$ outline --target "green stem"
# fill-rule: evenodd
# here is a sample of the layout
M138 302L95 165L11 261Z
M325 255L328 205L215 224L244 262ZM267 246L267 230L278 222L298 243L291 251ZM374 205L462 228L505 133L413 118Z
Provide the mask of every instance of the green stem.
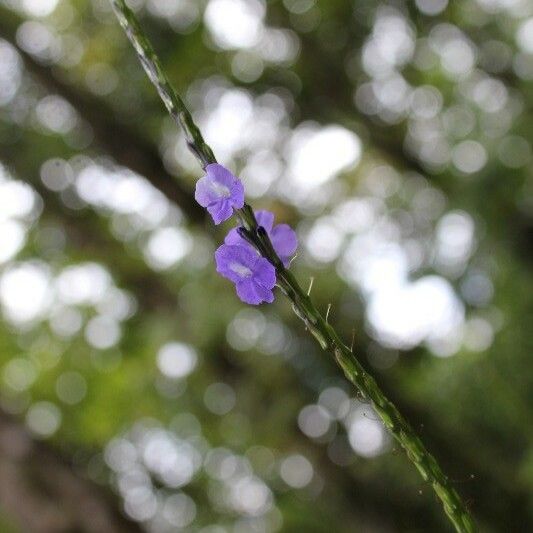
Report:
M310 298L302 289L293 274L286 269L276 253L265 230L258 225L251 206L246 205L236 213L249 241L275 266L277 271L277 284L292 303L293 310L317 340L321 347L332 356L343 371L346 377L372 405L386 427L402 447L425 481L430 483L443 505L446 514L458 532L470 533L477 529L466 506L435 459L427 450L416 433L392 402L388 400L371 375L367 373L351 350L342 342L334 329L319 312ZM214 154L203 138L191 115L181 98L176 94L165 75L158 58L133 13L122 0L111 0L120 23L134 47L145 70L171 115L185 133L188 145L203 167L216 162Z
M201 133L193 120L191 115L180 96L175 92L163 71L159 60L138 22L133 12L128 8L123 0L111 0L118 19L121 25L135 49L143 67L149 78L156 88L169 113L183 130L185 134L187 143L190 149L199 160L203 168L209 164L217 162L211 149L205 142Z

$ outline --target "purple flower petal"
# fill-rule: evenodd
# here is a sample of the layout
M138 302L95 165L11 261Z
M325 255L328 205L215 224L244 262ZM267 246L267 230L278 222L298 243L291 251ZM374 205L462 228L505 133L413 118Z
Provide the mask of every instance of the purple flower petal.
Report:
M244 203L244 189L241 181L222 165L216 164L211 164L206 167L206 176L199 179L196 185L195 198L200 205L207 208L213 219L215 224L219 224L231 217L234 208L239 209L243 207Z
M218 202L210 204L207 209L213 219L214 223L217 225L222 222L230 218L233 213L233 209L229 201L223 200Z
M263 302L271 303L275 299L272 290L266 288L252 279L247 279L236 284L236 288L237 294L242 301L249 304L257 305Z
M238 246L223 244L215 251L215 259L218 273L236 283L237 293L242 301L255 305L264 301L272 302L274 298L272 291L276 281L275 269L268 260L258 255L251 246Z
M273 213L265 210L255 212L256 219L259 225L264 227L271 240L274 249L286 267L290 265L290 260L293 256L298 246L298 242L296 234L288 224L280 224L273 227L274 219ZM229 232L224 240L225 244L232 245L246 246L255 251L255 248L239 235L238 228L232 228Z
M231 188L231 196L233 208L240 209L244 206L244 187L241 181L237 177L237 180Z
M206 172L209 177L215 180L222 185L224 185L230 188L235 182L238 178L229 170L224 166L217 163L213 163L206 166Z
M247 247L227 245L223 244L215 251L215 259L218 272L223 276L229 279L235 283L244 279L249 278L253 275L253 269L259 256L251 249Z
M267 259L263 257L259 257L256 262L254 266L254 280L259 283L266 288L271 289L275 286L276 280L276 274L275 269L271 263Z
M259 226L264 227L268 234L271 231L274 223L274 215L272 212L265 210L260 210L255 213L256 220Z
M275 250L286 267L288 267L290 260L293 256L298 246L298 242L296 234L290 226L286 224L279 224L273 228L273 229L270 233L270 237Z
M248 242L239 235L238 228L232 228L228 233L224 239L224 243L228 245L236 245L243 246L247 245L251 247L252 247Z

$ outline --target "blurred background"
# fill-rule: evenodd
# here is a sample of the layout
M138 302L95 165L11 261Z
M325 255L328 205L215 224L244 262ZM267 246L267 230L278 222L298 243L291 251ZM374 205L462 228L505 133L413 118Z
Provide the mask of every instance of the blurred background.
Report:
M255 308L240 303L231 284L214 273L213 252L231 224L216 229L191 196L201 171L148 81L106 0L0 0L0 531L5 532L193 532L210 533L451 531L436 497L326 355L319 350L280 294L274 304ZM533 4L527 0L428 0L379 2L367 0L130 0L174 85L183 96L220 162L242 176L249 201L297 228L301 247L292 267L304 286L314 277L312 296L324 312L331 303L330 319L392 399L409 418L467 500L483 531L525 532L533 530L533 384L532 343L533 181L531 135L533 127Z

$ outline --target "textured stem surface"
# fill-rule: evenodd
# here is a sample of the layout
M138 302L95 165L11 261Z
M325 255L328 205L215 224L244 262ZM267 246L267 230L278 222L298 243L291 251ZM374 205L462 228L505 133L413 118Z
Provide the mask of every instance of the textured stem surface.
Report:
M472 532L477 530L466 506L435 459L427 450L414 430L397 409L386 397L371 375L367 373L351 350L342 342L334 329L319 312L308 295L303 291L293 274L286 269L274 250L269 238L263 228L258 226L254 213L250 206L247 205L235 212L249 239L259 252L273 264L277 271L277 284L292 303L293 310L317 340L322 348L331 355L343 371L346 377L372 405L386 427L402 447L425 481L429 482L442 503L447 516L459 532ZM203 167L216 161L214 154L203 138L191 115L181 98L176 94L165 75L158 58L138 22L133 12L125 5L124 0L111 0L120 23L132 43L147 74L157 90L169 112L183 130L189 147Z

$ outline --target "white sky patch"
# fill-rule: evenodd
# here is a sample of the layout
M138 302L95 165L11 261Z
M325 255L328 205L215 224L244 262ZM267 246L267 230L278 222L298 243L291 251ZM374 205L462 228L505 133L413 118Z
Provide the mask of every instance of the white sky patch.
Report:
M268 190L272 184L282 173L283 167L281 162L276 153L269 150L263 150L250 156L246 165L241 171L240 176L244 184L247 195L255 198L263 196Z
M0 302L5 319L17 325L23 325L42 318L48 310L52 300L51 279L49 270L44 264L27 262L14 265L3 272L0 278Z
M455 293L450 283L440 276L426 276L412 283L407 283L376 292L370 299L366 314L371 333L383 344L390 347L405 349L411 348L426 340L434 341L443 338L460 329L464 321L464 306Z
M135 466L138 458L138 453L133 443L123 438L113 438L106 446L104 453L105 462L116 472L126 471Z
M357 400L353 399L345 401L348 405L346 414L344 418L344 423L348 436L348 440L351 447L357 454L363 457L370 458L375 457L385 452L389 445L390 440L381 420L371 406L362 403Z
M152 198L153 187L143 178L137 175L133 174L131 175L126 175L118 180L117 184L113 188L112 194L109 200L109 206L119 213L143 212L148 206Z
M462 268L473 252L476 243L475 238L475 225L471 216L467 213L463 211L452 211L443 216L439 221L436 228L435 251L435 258L437 263L445 267L455 267Z
M519 47L526 53L533 54L533 17L523 22L518 28L516 35L516 40Z
M72 182L74 178L72 168L68 162L60 158L50 158L41 165L40 173L41 179L46 187L53 191L58 192L66 189Z
M108 316L119 321L127 320L129 318L135 313L137 305L135 298L125 291L116 287L112 287L106 291L106 292L102 299L97 303L96 308L99 313L105 316Z
M490 322L480 317L474 317L469 319L465 325L463 342L466 348L472 351L478 352L482 352L490 348L494 339L494 329Z
M303 488L309 484L312 481L314 473L313 466L307 458L300 454L294 454L285 458L280 465L280 474L284 482L291 487L297 489Z
M248 350L256 345L266 330L267 323L262 312L255 309L243 308L228 325L227 332L227 339L231 346L237 350Z
M331 217L322 217L315 222L305 239L306 248L311 256L318 261L326 263L336 259L340 251L344 236L343 232L339 230L338 226L334 223Z
M181 220L181 213L175 205L171 209L168 201L161 192L154 187L143 177L125 168L108 168L89 160L72 165L59 163L60 169L60 178L51 178L58 160L50 160L41 171L42 178L46 185L53 190L64 188L72 179L69 175L66 179L62 174L72 174L72 167L76 166L75 188L76 192L83 201L99 208L119 214L130 215L129 222L134 231L147 230L153 229L171 216L174 222Z
M333 211L333 215L336 225L344 232L360 233L369 229L375 221L378 215L384 211L384 204L380 199L359 197L357 198L351 198L339 204Z
M20 25L17 31L16 37L17 43L23 50L33 55L42 60L50 61L51 60L55 61L59 58L61 51L61 47L59 39L52 32L50 27L42 23L35 20L28 20Z
M246 51L236 52L232 60L232 71L235 76L242 81L250 83L257 80L262 75L264 68L264 62L257 52Z
M51 14L55 9L58 3L58 0L22 0L22 6L25 11L29 16L38 17L45 17Z
M471 96L480 108L489 113L494 113L503 109L508 101L508 89L502 81L489 78L481 80L474 85Z
M376 41L379 51L383 58L391 65L401 65L406 63L412 56L414 49L414 32L409 22L400 13L393 9L384 8L380 13L375 24L373 32L373 36Z
M77 176L75 185L76 191L80 198L89 204L98 205L106 205L109 198L113 196L114 174L99 165L93 164L88 164L80 170Z
M186 344L177 342L172 342L162 346L157 355L157 365L159 369L166 377L174 379L184 378L195 370L198 360L197 352L190 346Z
M382 424L378 421L374 419L362 416L358 416L351 422L348 428L348 438L351 446L358 455L369 458L374 457L382 453L386 439L385 433ZM374 413L373 417L378 417Z
M321 392L317 403L326 409L332 417L338 418L342 418L346 415L350 400L346 392L342 389L338 387L328 387Z
M190 235L185 229L176 227L166 227L157 229L153 232L144 248L144 257L149 266L157 270L162 270L170 268L183 259L192 248L192 240Z
M273 497L270 489L259 477L253 476L244 476L234 481L233 479L228 483L229 487L229 499L232 508L240 514L254 517L263 515L271 509Z
M463 211L451 211L441 217L436 224L434 239L420 243L420 250L412 249L402 240L396 224L382 215L363 232L352 237L337 264L337 272L349 284L361 292L367 302L366 317L369 333L383 345L392 348L409 349L424 343L434 355L444 357L457 353L461 346L465 319L464 305L444 275L458 276L463 272L476 246L475 224L471 216ZM428 262L444 276L432 275L413 281L410 278L420 265ZM336 212L333 218L336 224L340 222ZM422 254L422 258L417 260L417 254Z
M193 522L196 516L196 505L193 499L184 493L176 493L167 497L163 506L163 515L168 522L181 529L186 527Z
M477 49L475 44L456 26L446 23L441 23L434 26L431 30L429 36L429 44L434 53L440 57L441 66L448 77L453 80L463 78L471 72L475 65L477 54Z
M1 245L0 250L0 263L3 263L13 258L20 250L23 247L26 240L26 232L24 227L21 223L14 221L0 222L0 241Z
M61 424L62 417L60 409L54 404L50 402L43 401L33 404L28 411L26 417L26 423L29 428L37 437L44 438L50 437L52 435L58 430Z
M204 122L202 130L212 146L214 151L219 154L221 159L227 158L231 157L236 150L242 146L243 137L249 134L252 119L254 114L254 107L252 99L249 94L244 91L236 90L229 90L222 95Z
M378 12L371 37L366 41L362 51L362 61L365 71L373 77L381 77L393 71L395 67L405 64L413 55L415 44L414 33L410 25L398 11L392 8L381 8Z
M36 379L38 375L38 372L33 362L24 358L20 357L9 360L3 368L2 375L5 383L12 389L19 392L29 389Z
M315 125L305 124L295 130L290 141L287 154L288 164L288 175L292 182L299 188L306 190L313 189L332 179L340 172L353 167L359 162L362 151L362 146L359 137L352 132L342 127L335 125L331 125L320 128Z
M448 0L416 0L416 4L419 10L424 14L428 16L433 16L437 15L446 9L448 4Z
M340 274L349 282L354 283L361 287L365 293L369 294L395 288L402 284L406 280L408 272L408 257L406 251L397 243L383 241L383 237L371 230L369 233L354 237L343 256L339 268Z
M415 88L410 95L410 106L414 116L419 119L430 119L436 116L441 111L443 103L443 98L441 92L435 87L428 85Z
M66 267L57 277L55 282L58 296L63 303L73 305L94 305L104 298L107 292L111 288L112 282L110 274L104 267L96 263L85 263Z
M19 181L7 180L3 181L3 169L0 168L0 220L4 220L10 218L20 218L28 216L35 207L35 194L30 186Z
M145 435L141 437L140 446L139 446L145 466L153 473L157 475L168 487L176 488L181 487L189 483L201 465L201 457L199 453L192 444L184 440L178 438L171 433L160 429L153 429Z
M457 38L451 39L440 49L441 63L446 72L450 74L453 77L466 75L473 69L476 57L473 47L466 39Z
M302 432L310 438L318 438L322 437L328 433L330 429L332 420L329 412L325 408L320 405L308 405L301 410L298 416L298 424Z
M20 57L14 48L9 44L7 42L0 39L0 106L8 104L13 98L17 92L20 86L22 75L21 62Z
M131 490L127 492L125 490L124 501L124 509L127 515L137 521L142 522L153 519L157 511L157 499L155 495L148 485L143 484L135 491Z
M244 461L240 461L238 457L233 454L228 450L224 448L214 448L207 453L204 464L204 469L210 478L221 481L227 481L235 474L238 469L241 469L248 473L250 472L249 464Z
M61 134L65 134L72 130L76 125L78 118L77 113L73 107L63 98L56 95L48 95L41 99L37 105L35 111L38 121L47 129L54 133Z
M463 173L470 174L478 172L486 165L488 158L487 153L483 145L476 141L470 140L465 140L454 147L451 155L452 161L455 167Z
M232 163L237 159L247 162L248 168L247 174L259 172L271 182L280 172L280 143L285 144L285 137L289 130L288 125L287 104L281 97L269 92L254 97L246 90L228 87L218 76L199 81L190 90L187 97L193 109L195 117L208 143L213 149L221 163L234 170ZM166 156L171 166L175 165L179 168L186 168L193 172L198 172L197 165L187 149L182 135L173 133L168 136L169 149ZM254 194L259 197L260 191L254 190Z
M263 20L266 11L263 3L256 0L210 0L204 14L204 22L211 36L216 44L223 49L234 49L254 47L260 40L264 31Z
M266 61L274 63L287 63L293 61L297 56L299 52L300 46L299 40L297 34L291 30L267 28L263 33L261 41L256 48L257 53Z
M111 348L119 342L121 335L121 329L119 323L111 318L102 316L97 316L89 320L85 329L85 338L90 345L97 349L103 350Z
M397 74L392 74L388 77L372 83L374 94L382 108L391 112L402 113L408 106L411 93L410 87L402 76Z
M49 318L49 323L52 330L57 336L66 338L75 335L80 330L83 323L83 319L81 314L77 309L70 307L55 307L53 310Z

